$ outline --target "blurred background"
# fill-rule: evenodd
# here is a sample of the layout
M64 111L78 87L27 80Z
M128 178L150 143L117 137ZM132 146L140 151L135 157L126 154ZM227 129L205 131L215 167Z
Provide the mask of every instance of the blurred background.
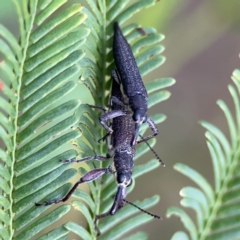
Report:
M176 79L176 84L168 89L172 94L170 99L152 108L149 114L162 113L167 116L167 120L158 126L159 134L155 148L166 164L166 168L161 167L137 179L135 189L129 196L129 200L133 201L159 194L161 198L160 203L149 211L163 216L163 221L152 221L146 225L139 227L139 230L148 232L149 239L169 240L177 230L183 230L183 226L179 219L174 217L167 219L165 215L167 208L171 206L180 206L180 199L179 192L182 187L194 184L173 169L174 164L178 162L187 164L198 171L213 184L213 174L211 160L206 146L204 134L205 130L197 122L203 119L214 124L227 134L228 130L224 115L216 104L217 100L221 98L233 109L232 102L226 86L231 82L231 74L235 68L240 68L239 54L240 50L240 0L227 1L223 0L161 0L155 6L140 12L133 17L130 21L140 23L143 27L152 26L167 37L162 43L166 49L163 54L167 59L163 65L145 78L145 82L154 79L164 77L172 77ZM17 19L11 1L0 0L0 23L9 28L17 37L18 31ZM153 158L152 153L148 153L139 163L145 162ZM90 102L87 93L83 102ZM194 212L188 211L191 216L195 218ZM77 222L80 216L74 216ZM79 2L75 0L68 3Z

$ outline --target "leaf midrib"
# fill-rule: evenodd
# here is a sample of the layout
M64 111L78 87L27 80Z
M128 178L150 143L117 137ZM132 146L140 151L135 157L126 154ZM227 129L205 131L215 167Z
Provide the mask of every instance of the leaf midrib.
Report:
M10 224L9 228L10 232L10 238L12 239L14 234L13 223L14 214L13 211L13 196L14 186L13 179L15 175L14 168L16 161L15 156L17 149L17 144L16 146L17 141L18 127L17 121L18 123L19 108L19 104L21 97L20 97L24 68L24 64L26 59L28 46L29 46L31 30L33 29L33 25L36 14L37 6L37 2L36 0L33 4L35 5L30 8L35 10L33 11L35 12L31 12L30 16L29 21L30 24L24 24L29 27L27 28L29 29L20 29L25 31L26 35L25 39L23 41L23 35L22 33L20 38L21 40L21 44L23 43L25 44L19 47L22 49L22 58L20 62L19 60L19 65L20 73L17 80L18 84L18 88L16 94L15 116L13 122L14 126L13 143L12 160L11 171L11 177L9 181L10 185L10 192L9 196L10 204L9 212L10 218ZM19 17L20 19L21 15L19 12Z

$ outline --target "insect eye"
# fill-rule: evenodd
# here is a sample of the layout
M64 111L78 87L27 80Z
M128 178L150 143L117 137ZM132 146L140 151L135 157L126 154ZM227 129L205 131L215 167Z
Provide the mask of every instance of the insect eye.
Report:
M144 110L143 109L139 109L135 111L133 115L133 119L135 122L139 121L143 122L146 121L146 114Z
M140 118L140 113L139 115L136 111L133 115L133 119L136 123Z
M125 178L124 174L121 174L121 173L117 175L117 182L119 183L123 183L125 179Z

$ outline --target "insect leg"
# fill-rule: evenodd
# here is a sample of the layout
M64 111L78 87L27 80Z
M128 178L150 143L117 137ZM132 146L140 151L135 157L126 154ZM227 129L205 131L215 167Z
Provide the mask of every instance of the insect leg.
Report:
M127 113L123 111L119 110L112 110L111 112L107 112L102 114L99 118L99 120L102 126L106 129L109 134L112 134L113 130L108 126L107 121L114 118L121 116L127 115Z
M124 106L128 104L124 103L116 97L114 96L112 96L111 99L111 101L120 106Z
M95 216L94 224L95 230L97 233L97 237L101 235L101 233L98 227L97 226L97 221L110 215L111 215L110 212L105 212L107 213L100 214ZM117 210L117 211L123 207L124 206L124 202L123 202L119 204Z
M110 173L110 172L109 168L102 168L98 169L95 169L87 173L77 181L74 185L66 195L66 196L60 199L50 200L52 201L46 201L42 203L35 203L35 206L46 206L63 202L67 201L78 186L78 185L83 183L92 181L102 176L103 174Z
M147 121L146 121L148 124L150 128L154 134L152 135L150 135L146 137L142 138L143 139L136 142L137 144L140 143L141 143L150 139L158 135L159 132L158 131L156 124L148 117L147 116Z
M105 141L108 137L109 135L110 137L111 133L106 133L108 134L105 134L102 138L98 140L98 143L102 142L100 141Z
M59 160L62 162L67 163L71 163L75 162L80 163L78 162L83 162L91 160L95 159L94 160L102 161L107 160L110 158L108 157L100 156L94 155L96 156L89 156L79 159L71 159Z
M86 105L88 106L92 108L93 108L106 112L107 110L105 108L98 106L87 104Z
M101 124L107 131L107 135L103 137L104 138L98 140L99 143L101 140L105 140L108 135L112 134L113 130L108 126L108 120L112 119L116 117L122 116L127 114L127 112L124 112L120 110L113 110L109 112L106 112L106 109L103 108L99 106L95 106L93 105L87 104L89 107L104 111L104 112L99 118L99 120ZM121 101L116 98L114 98L114 101L117 101L121 106L123 103Z

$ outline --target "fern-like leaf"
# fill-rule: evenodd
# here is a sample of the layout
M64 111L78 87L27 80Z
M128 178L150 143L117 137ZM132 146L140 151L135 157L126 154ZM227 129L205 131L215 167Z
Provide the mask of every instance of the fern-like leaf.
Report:
M0 149L0 157L2 161L0 165L0 178L2 193L0 202L1 206L0 216L1 220L0 227L0 239L29 239L65 215L70 209L69 205L60 206L44 216L40 215L48 209L44 207L37 207L33 204L40 201L47 196L51 198L61 197L70 189L70 184L66 183L77 171L59 162L59 159L71 158L76 156L77 152L69 145L64 151L60 150L64 145L80 136L80 132L70 128L77 125L81 113L75 110L81 108L80 101L68 98L63 98L75 88L77 83L73 78L79 71L78 63L85 54L81 49L89 32L87 28L78 28L87 17L82 11L82 7L79 3L60 10L66 0L44 1L31 0L23 1L13 0L18 14L20 31L20 37L19 42L4 26L0 25L1 45L0 51L5 56L0 65L1 85L0 89L3 94L0 98L0 135L6 149ZM59 239L69 231L60 226L54 233L55 239Z
M203 176L191 168L183 164L177 164L173 167L178 171L187 176L198 185L199 188L191 187L185 187L179 192L182 197L181 205L192 209L196 212L196 225L185 211L177 207L172 207L168 209L167 216L175 215L179 216L188 232L191 239L207 240L231 240L240 238L240 210L239 177L240 161L239 163L240 151L239 141L240 135L240 112L239 108L240 80L240 70L235 70L232 77L235 87L232 85L227 86L232 97L235 108L235 119L226 104L221 100L217 101L225 116L228 124L231 142L229 142L226 136L216 126L204 121L199 122L207 131L205 135L207 139L207 144L212 160L214 172L214 179L215 185L214 189ZM188 236L182 232L174 233L173 239L188 239Z

